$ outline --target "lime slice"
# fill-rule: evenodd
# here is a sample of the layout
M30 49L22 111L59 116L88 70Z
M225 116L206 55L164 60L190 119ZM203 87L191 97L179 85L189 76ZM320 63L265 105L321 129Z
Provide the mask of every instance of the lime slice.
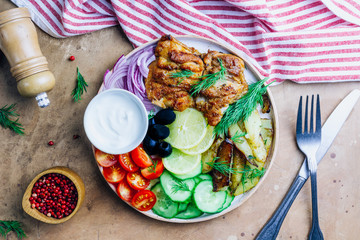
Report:
M213 134L214 126L212 126L208 125L206 129L206 133L204 137L201 142L197 145L191 148L185 149L179 149L183 152L191 155L200 154L204 152L209 149L214 141L215 137L214 132Z
M175 148L173 148L171 155L165 158L163 158L163 163L165 168L169 171L175 174L186 174L191 172L192 171L200 164L201 160L201 156L200 154L196 155L190 155L186 154Z
M201 142L204 137L206 133L206 120L203 116L201 112L191 108L189 108L181 112L175 111L176 116L176 120L172 124L168 125L170 131L170 135L164 140L169 143L174 147L180 149L186 149L191 148L197 145Z

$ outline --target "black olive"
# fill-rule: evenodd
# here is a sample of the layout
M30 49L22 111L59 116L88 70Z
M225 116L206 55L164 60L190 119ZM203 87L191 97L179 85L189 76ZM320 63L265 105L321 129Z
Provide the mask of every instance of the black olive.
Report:
M149 127L153 125L155 125L155 118L153 117L148 120L148 125Z
M168 137L170 133L170 132L169 128L163 125L159 124L156 124L150 127L148 132L151 137L156 140L160 139L164 139Z
M159 143L158 148L158 155L161 157L165 157L169 156L172 152L172 146L167 142L163 141Z
M169 109L162 109L156 114L154 118L156 123L159 124L166 125L170 124L175 121L176 117L176 116L173 110Z
M148 135L146 135L143 141L143 147L146 152L150 155L153 155L157 153L158 149L159 141L157 141L153 139Z
M147 136L149 134L150 128L151 126L155 125L155 120L153 116L152 118L148 119L148 123Z

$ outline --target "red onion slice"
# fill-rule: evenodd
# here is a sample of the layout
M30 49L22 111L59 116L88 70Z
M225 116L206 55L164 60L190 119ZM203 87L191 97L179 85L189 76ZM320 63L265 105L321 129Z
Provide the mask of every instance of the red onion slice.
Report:
M155 60L154 51L156 45L151 45L133 54L129 59L123 55L118 59L114 66L112 70L107 70L104 75L103 80L104 86L103 90L114 88L121 88L129 91L133 93L140 98L143 102L147 110L157 110L160 108L155 106L148 100L145 87L144 80L147 76L149 72L148 65Z

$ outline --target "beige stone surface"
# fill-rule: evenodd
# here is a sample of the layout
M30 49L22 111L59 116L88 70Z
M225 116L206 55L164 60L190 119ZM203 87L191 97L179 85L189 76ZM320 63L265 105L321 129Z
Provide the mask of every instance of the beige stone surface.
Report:
M18 94L15 81L10 74L10 67L4 55L0 52L0 107L6 104L17 103L17 111L20 115L19 120L25 128L26 136L20 136L0 127L0 220L21 220L29 239L76 239L97 240L120 239L147 239L151 240L172 239L193 239L220 240L253 239L272 214L286 193L298 171L304 157L297 148L294 137L297 106L299 95L319 93L321 97L323 122L340 101L353 89L360 88L360 82L316 84L303 85L287 82L280 85L271 87L279 114L280 129L279 150L272 168L266 180L254 195L240 207L221 217L206 222L190 224L174 224L157 221L136 212L118 198L102 178L92 155L90 144L85 135L82 122L85 109L90 100L95 96L102 82L102 77L106 69L110 69L120 56L131 51L132 47L118 26L88 34L65 39L54 39L37 28L41 48L48 61L57 81L54 89L48 94L52 105L42 110L37 105L34 99L23 98ZM326 239L360 239L360 180L359 176L360 158L360 103L358 103L318 168L318 187L320 224ZM83 206L71 220L59 225L49 225L33 219L24 212L21 207L22 196L29 182L40 172L54 166L67 166L76 171L83 179L86 187L86 196ZM311 199L309 182L307 182L295 201L283 223L278 239L307 239L311 221ZM80 102L74 103L71 98L71 92L75 85L77 66L90 86ZM0 11L16 7L7 0L0 0ZM76 56L75 62L67 61L70 55ZM46 144L51 140L56 144L50 147ZM74 134L81 135L79 139L73 139ZM7 239L17 239L13 233Z

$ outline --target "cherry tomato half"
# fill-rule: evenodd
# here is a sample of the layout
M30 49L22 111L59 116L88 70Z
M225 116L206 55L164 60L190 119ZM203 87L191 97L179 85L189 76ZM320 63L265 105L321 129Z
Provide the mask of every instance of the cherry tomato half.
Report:
M132 189L129 185L126 180L122 180L118 185L116 189L119 196L122 200L129 202L133 199L134 195L138 192L136 190Z
M156 201L156 196L152 191L148 190L142 190L135 194L135 195L132 200L131 203L134 207L141 211L147 211L151 209L155 205Z
M153 165L153 162L149 155L147 154L143 148L142 144L130 152L131 157L135 164L142 168L145 168L150 166Z
M95 149L95 159L96 159L98 164L103 167L109 167L113 165L115 165L116 161L117 163L119 159L119 155L116 155L105 153L98 149Z
M155 164L155 168L154 165L153 165L149 167L141 169L141 174L147 179L154 179L158 178L162 174L164 170L164 166L161 158L157 158L153 159L153 160Z
M107 181L111 183L117 183L123 180L125 177L127 173L120 165L118 162L112 166L103 168L103 174L106 180Z
M119 156L119 160L120 164L126 171L131 172L136 172L139 168L132 160L129 153L124 153L126 154L120 154Z
M129 172L126 177L127 181L132 188L136 190L142 190L146 188L150 183L150 180L147 179L143 177L140 173L140 171L136 172Z

